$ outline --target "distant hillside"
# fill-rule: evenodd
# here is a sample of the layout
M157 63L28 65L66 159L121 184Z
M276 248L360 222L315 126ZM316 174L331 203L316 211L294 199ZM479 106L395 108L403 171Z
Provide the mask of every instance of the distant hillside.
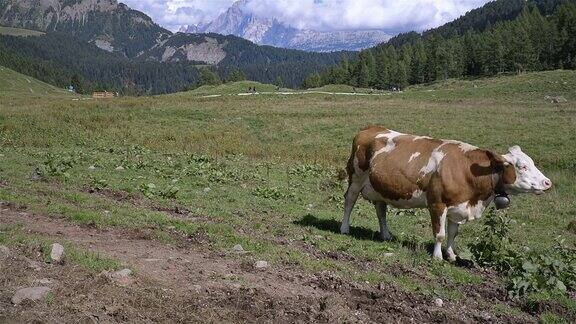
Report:
M405 44L412 44L418 39L429 37L433 35L439 35L445 38L463 35L468 32L482 32L490 28L499 23L510 21L518 17L526 6L538 9L541 15L547 16L553 13L559 5L565 2L576 3L576 0L495 0L485 4L484 6L472 10L460 17L439 27L425 31L421 34L414 32L403 33L395 36L386 42L379 45L379 47L392 45L398 48Z
M108 51L120 52L128 57L134 57L170 36L170 32L154 23L151 18L141 12L131 9L125 5L114 0L1 0L0 5L0 25L24 28L49 32L59 32L73 35L81 40L92 43L99 47Z
M278 80L289 86L296 87L311 72L336 63L345 54L353 57L354 53L313 53L257 45L238 37L213 34L173 34L157 25L147 16L113 0L0 0L0 24L21 28L30 28L46 31L46 35L34 38L20 38L0 35L0 64L59 86L68 85L76 74L75 80L81 79L85 90L106 89L133 94L153 94L174 92L195 87L198 80L197 65L209 65L224 79L232 70L241 69L247 78L266 83L271 83Z
M528 71L537 71L559 69L576 69L576 0L497 0L471 12L452 22L421 34L415 32L399 35L386 43L359 53L357 60L344 61L319 73L311 74L305 81L305 87L316 87L324 84L343 83L358 87L371 87L381 89L403 88L410 84L421 84L451 78L492 76L502 74L521 74Z
M5 96L20 96L43 95L70 95L70 93L64 89L60 89L29 76L21 74L5 67L0 66L0 97Z
M40 36L45 34L46 33L42 32L34 30L25 29L21 28L17 28L0 26L0 35L21 36Z

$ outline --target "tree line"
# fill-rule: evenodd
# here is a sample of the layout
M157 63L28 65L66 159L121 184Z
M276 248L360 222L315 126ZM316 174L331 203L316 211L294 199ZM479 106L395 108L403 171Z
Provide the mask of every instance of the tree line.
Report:
M309 75L303 82L303 88L313 88L328 84L347 84L358 87L385 89L402 88L410 84L426 83L449 78L491 76L503 73L519 73L555 69L576 69L576 4L572 1L555 1L547 0L538 2L521 2L521 10L515 18L491 24L489 20L482 20L477 11L473 13L474 19L468 19L464 16L459 24L451 23L437 29L425 32L421 35L414 32L400 35L385 44L360 52L356 59L349 61L345 56L339 64ZM511 5L511 10L517 10L518 0L496 1L505 12L502 3ZM463 29L462 22L481 27ZM541 10L545 12L546 16L542 15Z

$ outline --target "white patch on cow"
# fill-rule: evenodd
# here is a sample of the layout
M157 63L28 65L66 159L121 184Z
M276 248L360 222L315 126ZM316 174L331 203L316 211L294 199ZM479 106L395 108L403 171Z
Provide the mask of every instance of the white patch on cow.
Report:
M427 208L427 201L426 192L421 190L417 190L412 193L412 197L410 199L390 200L386 199L385 202L397 208L401 209L420 208Z
M389 132L381 133L378 134L374 137L377 139L383 138L392 139L394 138L405 134L391 130L387 131Z
M461 224L477 219L481 217L483 212L493 199L493 197L491 197L484 201L480 201L475 205L471 205L469 201L466 201L456 205L448 208L448 217L453 223Z
M439 169L441 161L445 158L445 153L439 150L441 148L439 147L432 152L430 157L426 165L422 167L420 171L424 176L431 173L436 171Z
M413 139L413 141L416 141L422 139L433 139L432 137L426 136L415 136Z
M455 140L443 140L443 144L441 145L450 144L455 144L464 152L466 152L478 149L479 148L475 146L467 143Z
M408 163L412 162L413 160L419 156L420 156L421 153L420 152L416 152L414 153L410 156L410 157L408 161Z
M390 131L385 133L381 133L375 136L376 139L386 138L386 145L382 148L376 151L372 157L371 162L379 155L383 153L388 153L394 150L396 146L394 140L396 137L404 135L404 134L394 131Z

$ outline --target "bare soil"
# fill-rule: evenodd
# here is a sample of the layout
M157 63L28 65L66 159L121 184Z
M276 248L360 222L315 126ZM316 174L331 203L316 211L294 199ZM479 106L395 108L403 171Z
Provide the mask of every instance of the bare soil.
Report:
M135 271L135 283L126 287L117 286L102 274L92 273L69 262L60 265L44 263L39 251L30 251L23 246L11 247L10 255L0 262L0 322L155 322L159 321L194 322L491 322L528 322L537 320L528 314L517 316L492 315L481 303L487 296L501 292L479 291L459 301L445 301L443 308L435 306L432 299L415 293L409 293L390 285L378 286L354 282L327 272L311 273L290 265L274 264L263 270L255 269L251 255L232 252L215 252L201 240L184 247L171 246L142 236L138 232L115 229L100 229L72 224L64 220L31 214L12 206L1 206L0 213L0 224L22 224L25 231L55 240L70 242L79 248L118 260ZM37 285L34 281L44 278L51 279L52 296L47 301L12 305L11 298L17 289Z

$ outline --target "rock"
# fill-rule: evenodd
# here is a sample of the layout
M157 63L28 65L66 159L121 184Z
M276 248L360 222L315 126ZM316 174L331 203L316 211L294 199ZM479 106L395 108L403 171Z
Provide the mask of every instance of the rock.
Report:
M43 299L51 290L51 288L43 286L33 287L21 289L16 292L12 298L12 304L19 304L25 300L37 301Z
M54 282L55 281L49 278L43 278L41 279L37 279L33 281L34 284L47 285L53 284Z
M264 269L268 267L268 262L266 261L257 261L254 266L255 266L256 269Z
M97 168L93 165L92 165L87 168L90 170L94 170Z
M7 247L3 245L0 245L0 260L5 259L7 258L10 252L10 249Z
M434 304L438 307L442 307L444 303L442 299L438 298L437 297L434 301Z
M64 248L61 244L57 243L55 243L51 245L51 247L50 258L53 263L61 263L63 260L64 252Z
M211 191L211 188L209 187L207 187L203 189L204 193L207 193Z
M551 102L552 103L563 103L568 102L566 101L568 100L561 96L545 96L545 99Z
M124 167L120 165L121 166L117 166L115 170L120 171L124 170Z
M112 281L121 286L127 286L131 285L134 281L134 280L131 275L132 275L132 271L129 269L124 269L113 272L106 272L105 275L108 278Z
M245 251L241 245L240 244L236 244L233 248L233 251L239 253L245 252Z
M384 253L384 257L390 257L394 256L394 253L388 252L389 253Z
M31 260L27 260L28 262L28 267L36 271L41 271L42 269L42 263L41 263L37 261Z
M196 293L200 293L202 290L202 286L197 284L190 286L190 290Z

